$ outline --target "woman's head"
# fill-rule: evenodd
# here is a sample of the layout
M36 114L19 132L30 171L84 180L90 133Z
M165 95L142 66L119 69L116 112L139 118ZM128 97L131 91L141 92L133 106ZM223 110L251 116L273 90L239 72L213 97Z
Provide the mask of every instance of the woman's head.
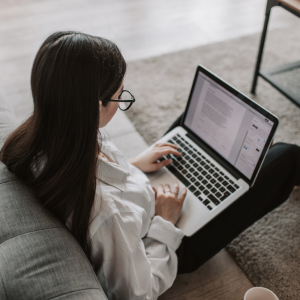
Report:
M90 252L87 236L90 215L95 195L97 157L101 148L97 140L98 128L101 123L101 118L99 112L99 104L101 113L114 111L115 107L110 107L113 102L102 101L102 99L109 99L118 92L123 83L123 79L126 71L126 64L117 46L108 40L78 32L68 31L54 33L47 38L40 48L33 63L31 78L31 86L34 104L34 110L32 116L11 134L1 150L1 159L11 171L28 183L35 192L38 199L64 222L70 217L72 222L72 231L88 256Z
M80 131L84 130L83 126L87 126L86 130L91 132L91 127L96 130L95 124L99 124L99 116L98 112L99 104L99 100L111 98L121 86L126 70L126 64L117 46L113 43L103 38L93 36L78 32L57 32L48 37L40 48L37 54L33 65L31 79L31 85L34 103L34 113L38 113L44 120L45 126L49 126L50 132L54 121L58 127L64 127L72 124L72 130ZM106 107L112 103L103 101L101 106Z

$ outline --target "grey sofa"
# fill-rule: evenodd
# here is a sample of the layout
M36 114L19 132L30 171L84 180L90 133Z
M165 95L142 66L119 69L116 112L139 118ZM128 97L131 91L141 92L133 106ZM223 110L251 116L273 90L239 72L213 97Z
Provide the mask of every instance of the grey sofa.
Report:
M55 299L59 300L72 299L83 299L92 300L107 299L89 262L80 246L64 224L59 221L39 204L27 187L11 173L7 169L5 165L0 162L0 300L13 299ZM3 141L11 130L14 120L14 116L0 95L0 148L2 147Z

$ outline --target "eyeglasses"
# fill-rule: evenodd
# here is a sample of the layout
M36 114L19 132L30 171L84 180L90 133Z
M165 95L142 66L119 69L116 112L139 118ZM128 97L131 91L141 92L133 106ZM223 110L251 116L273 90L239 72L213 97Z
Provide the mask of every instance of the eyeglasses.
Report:
M123 111L124 111L128 110L135 101L135 97L128 91L127 90L123 90L120 95L119 94L118 100L107 99L103 99L104 101L119 102L119 109Z

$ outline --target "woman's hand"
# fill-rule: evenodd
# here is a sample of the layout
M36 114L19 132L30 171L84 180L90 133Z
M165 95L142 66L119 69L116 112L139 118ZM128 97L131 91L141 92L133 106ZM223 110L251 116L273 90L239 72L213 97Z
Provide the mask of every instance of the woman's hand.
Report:
M163 156L170 154L181 156L182 154L176 150L180 147L170 143L159 143L154 146L150 151L142 155L132 159L127 160L139 169L144 172L150 172L155 171L159 169L172 163L172 159L168 159L161 162L157 162L157 160Z
M182 209L183 203L187 193L187 189L184 187L183 191L179 199L178 197L179 191L179 186L176 181L174 184L173 193L171 190L169 185L167 184L164 185L160 184L157 189L153 187L155 194L155 215L159 215L165 220L169 221L175 225L179 218Z

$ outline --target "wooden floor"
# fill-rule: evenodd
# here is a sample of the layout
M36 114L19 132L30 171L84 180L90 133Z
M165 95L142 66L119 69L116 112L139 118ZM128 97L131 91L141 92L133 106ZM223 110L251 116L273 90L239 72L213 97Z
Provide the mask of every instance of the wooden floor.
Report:
M0 0L0 90L10 102L20 120L25 118L31 110L32 106L29 83L31 66L38 48L46 37L51 33L58 30L77 30L111 39L118 44L127 60L139 59L234 38L258 32L262 29L266 1L260 0L132 0ZM247 278L226 251L222 251L195 272L191 274L178 276L173 287L163 295L160 299L206 299L241 300L246 290L252 286ZM273 29L298 25L299 19L280 8L273 8L269 28Z

